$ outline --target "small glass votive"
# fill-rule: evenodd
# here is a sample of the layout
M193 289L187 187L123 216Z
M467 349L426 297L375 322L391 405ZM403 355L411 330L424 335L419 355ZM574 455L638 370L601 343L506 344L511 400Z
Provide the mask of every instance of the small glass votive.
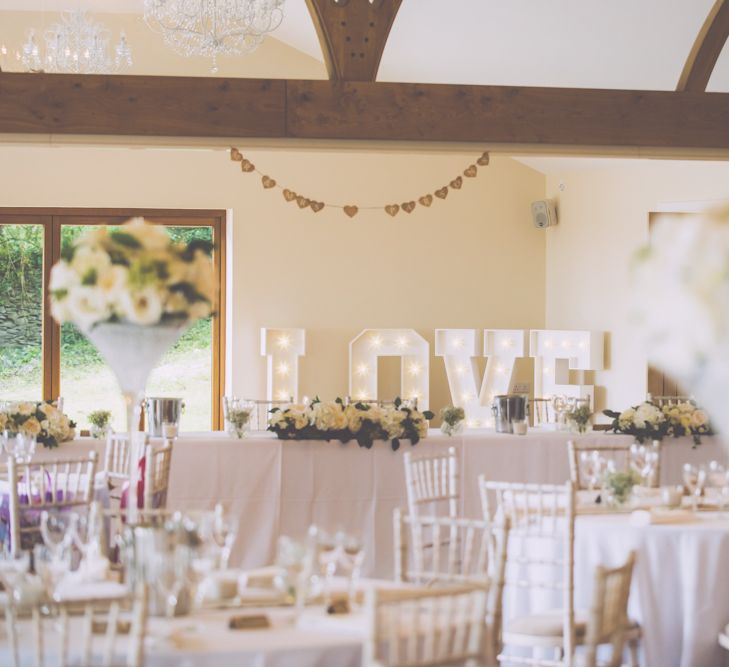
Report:
M520 420L512 422L512 430L513 434L520 435L526 435L528 431L528 420Z
M162 429L163 437L168 440L177 438L178 434L178 425L174 422L163 422Z
M672 508L680 507L683 499L684 491L682 486L678 485L674 486L665 486L661 487L661 500L663 505Z

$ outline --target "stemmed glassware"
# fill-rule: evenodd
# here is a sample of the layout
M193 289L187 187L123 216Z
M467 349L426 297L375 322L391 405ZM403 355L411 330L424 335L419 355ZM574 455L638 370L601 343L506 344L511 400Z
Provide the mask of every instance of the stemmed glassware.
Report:
M25 433L16 433L6 430L0 436L0 442L8 457L12 457L19 463L27 462L31 461L35 452L36 444L36 437Z
M707 470L705 466L695 466L688 463L683 466L683 480L685 485L691 494L692 502L692 510L697 513L699 499L703 492L707 479Z
M212 534L215 542L221 549L220 565L221 569L228 569L230 557L237 535L239 522L237 517L233 515L225 513L222 504L217 504L214 511L214 517L212 530Z
M361 544L357 539L339 530L332 538L325 538L320 541L319 564L325 575L325 583L324 592L326 605L331 603L335 577L342 577L347 582L347 593L350 605L354 604L356 590L365 554Z
M604 479L608 465L608 461L601 455L599 451L595 450L591 452L580 452L580 465L581 469L588 481L588 490L593 491L604 486Z
M184 545L177 544L170 550L158 550L153 555L153 570L155 574L155 581L157 588L164 599L166 616L174 617L179 601L181 592L188 589L191 583L190 579L192 568L192 554L190 549Z
M73 543L76 532L76 524L78 520L78 515L73 512L58 510L44 510L41 514L41 518L40 529L42 538L45 545L51 552L56 560L60 560L64 552L68 550Z
M630 448L630 468L639 474L642 486L653 486L658 466L659 455L658 446L654 445L649 446L635 443Z

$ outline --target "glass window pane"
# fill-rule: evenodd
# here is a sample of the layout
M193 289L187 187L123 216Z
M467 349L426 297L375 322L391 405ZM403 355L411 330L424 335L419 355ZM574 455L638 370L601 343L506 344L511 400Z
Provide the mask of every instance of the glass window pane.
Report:
M0 400L42 400L43 385L42 340L43 301L43 226L35 224L0 224Z
M181 431L210 430L212 425L212 320L208 319L194 323L166 355L150 377L147 388L147 396L178 397L184 399L186 406L181 422ZM83 428L88 428L88 413L98 409L110 409L113 414L112 423L115 430L124 430L125 424L123 404L115 377L93 347L73 325L67 324L61 328L61 392L64 398L64 410ZM200 238L212 241L212 227L167 226L167 230L174 239L187 242L193 238ZM61 229L61 245L71 242L82 233L100 226L63 225Z

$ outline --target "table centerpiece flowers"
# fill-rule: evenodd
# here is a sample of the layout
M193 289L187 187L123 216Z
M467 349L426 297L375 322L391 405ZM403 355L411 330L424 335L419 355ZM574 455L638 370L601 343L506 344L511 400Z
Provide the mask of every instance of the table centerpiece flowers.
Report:
M592 430L592 418L593 414L588 405L581 405L571 410L568 410L565 414L565 422L569 429L573 432L584 434Z
M97 439L102 439L106 437L110 429L110 425L112 414L110 410L95 410L88 414L88 421L91 426L91 436Z
M60 443L74 439L76 424L51 401L34 402L30 400L6 404L0 411L0 431L8 431L12 433L20 433L33 437L46 448L50 449L58 447Z
M397 397L392 406L385 407L357 401L346 405L341 398L328 402L322 402L318 397L306 404L297 404L284 409L274 408L271 412L268 429L277 435L278 439L301 440L336 440L345 443L355 439L360 447L371 448L376 440L389 441L393 450L398 450L402 440L409 440L413 447L428 434L428 421L435 416L429 411L420 412L416 408L407 406Z
M139 421L142 400L148 377L167 349L173 345L189 324L212 313L215 296L214 274L211 260L212 246L208 241L194 240L187 244L173 242L164 227L135 218L118 227L94 229L62 249L61 259L52 269L49 287L52 315L59 324L71 322L93 343L116 376L125 400L129 441L135 443L133 433ZM137 455L130 456L130 508L135 508L138 474Z
M441 432L450 437L459 433L463 430L463 425L465 418L465 412L462 407L454 406L447 406L441 410L440 415L442 419Z
M676 403L664 405L660 407L648 401L620 413L605 409L604 414L614 419L611 428L615 432L633 435L639 443L649 440L660 440L667 436L677 437L692 436L694 448L701 443L701 436L713 436L714 432L707 413L690 401L684 401Z
M611 430L616 433L621 433L633 436L637 442L642 443L647 440L661 440L669 433L670 422L666 415L660 407L649 401L645 401L639 405L627 409L621 412L605 409L603 414L613 419Z

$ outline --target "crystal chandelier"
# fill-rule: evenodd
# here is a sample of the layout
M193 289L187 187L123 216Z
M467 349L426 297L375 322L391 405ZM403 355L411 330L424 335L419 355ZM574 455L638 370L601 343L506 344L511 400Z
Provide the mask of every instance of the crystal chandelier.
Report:
M166 44L177 53L185 57L200 56L212 58L211 72L217 72L217 56L222 55L240 55L252 52L261 44L265 35L279 27L283 17L282 7L285 0L144 0L144 19L152 29L161 33Z
M26 41L15 55L27 71L44 71L48 72L94 74L111 73L132 65L131 51L123 31L114 50L113 59L109 52L110 32L105 26L89 17L84 11L79 10L61 13L61 22L51 26L45 33L45 53L42 54L34 29L30 31Z

